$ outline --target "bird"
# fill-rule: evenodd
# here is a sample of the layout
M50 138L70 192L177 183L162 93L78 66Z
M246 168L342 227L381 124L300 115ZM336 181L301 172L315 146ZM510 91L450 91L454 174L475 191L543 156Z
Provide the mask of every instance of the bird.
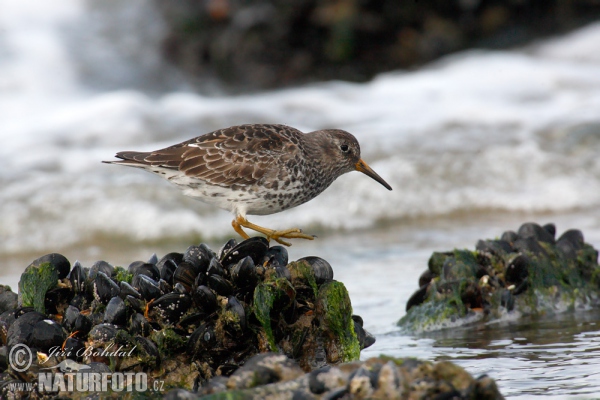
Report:
M316 197L332 184L341 175L356 170L362 172L392 191L392 187L361 159L359 143L353 135L341 129L324 129L306 133L289 126L278 124L244 124L217 130L163 149L148 152L128 151L118 152L115 157L120 160L102 162L139 168L159 175L178 186L185 195L232 212L235 216L231 225L237 233L245 239L250 237L242 228L254 230L279 243L288 246L292 244L284 239L302 239L313 240L315 236L303 233L299 228L276 230L259 226L247 220L247 215L270 215L298 206Z

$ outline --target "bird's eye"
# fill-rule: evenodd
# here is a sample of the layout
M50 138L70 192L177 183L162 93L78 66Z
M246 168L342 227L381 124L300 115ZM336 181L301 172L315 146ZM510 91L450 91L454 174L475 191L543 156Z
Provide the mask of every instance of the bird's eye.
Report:
M349 149L348 145L344 144L343 143L340 147L340 148L343 152L347 152Z

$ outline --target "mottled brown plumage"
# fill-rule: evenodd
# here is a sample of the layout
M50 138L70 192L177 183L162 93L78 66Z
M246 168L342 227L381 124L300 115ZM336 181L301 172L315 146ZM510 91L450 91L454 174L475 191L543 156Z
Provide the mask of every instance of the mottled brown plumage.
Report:
M334 129L316 131L305 134L294 128L283 125L247 124L218 130L169 147L151 152L126 151L117 153L116 157L123 161L106 162L142 168L160 175L179 186L189 196L231 211L237 216L231 224L242 237L248 238L241 226L256 230L281 243L290 245L281 238L314 238L296 229L277 231L263 228L250 223L245 218L246 214L266 215L275 213L307 202L322 192L339 176L353 170L359 170L376 180L390 190L390 186L360 159L360 147L354 136L345 131Z

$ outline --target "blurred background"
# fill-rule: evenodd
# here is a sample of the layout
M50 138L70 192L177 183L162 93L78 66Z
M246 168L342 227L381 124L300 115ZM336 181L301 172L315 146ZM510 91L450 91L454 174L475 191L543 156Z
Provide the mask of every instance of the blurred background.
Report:
M299 227L320 237L312 242L293 242L290 259L316 254L330 261L338 278L348 287L354 309L378 340L370 352L435 359L454 357L473 374L486 373L499 381L502 393L523 398L532 393L547 397L549 384L557 395L597 393L600 389L576 378L597 373L597 337L579 332L593 330L597 315L588 324L570 320L566 336L558 338L536 326L515 336L515 328L485 333L485 340L450 340L421 340L399 335L395 326L432 252L464 247L472 249L479 238L494 238L526 221L556 222L558 235L570 228L582 229L587 241L599 249L600 243L600 0L441 0L419 1L375 0L55 0L51 2L0 0L0 282L16 286L22 270L35 258L53 251L88 267L99 258L120 266L205 242L215 249L233 236L229 214L183 196L174 186L144 171L100 163L121 150L155 150L220 128L243 123L282 123L307 131L335 127L353 132L361 144L364 159L395 189L391 192L357 172L343 176L314 201L274 216L254 217L250 221L273 228ZM556 359L556 368L547 376L547 366ZM514 365L513 352L520 354L522 363ZM557 350L547 348L548 341L558 341ZM503 351L510 362L497 362Z
M276 227L299 226L322 237L310 246L327 247L327 238L357 233L364 242L374 241L372 232L396 232L381 235L397 245L397 235L443 224L458 231L469 223L498 235L506 227L495 221L529 218L551 219L577 214L589 228L596 228L600 197L600 27L600 1L590 0L437 1L347 0L314 1L204 0L151 1L143 0L61 0L47 4L31 0L0 0L0 193L0 252L3 274L17 274L31 259L53 250L89 262L102 257L116 264L128 264L132 259L205 241L216 245L233 235L229 214L184 197L178 190L149 173L99 163L121 150L152 150L230 125L259 122L287 124L308 131L334 126L354 133L362 144L364 159L395 188L390 193L359 174L348 174L315 201L273 217L257 217L255 223Z

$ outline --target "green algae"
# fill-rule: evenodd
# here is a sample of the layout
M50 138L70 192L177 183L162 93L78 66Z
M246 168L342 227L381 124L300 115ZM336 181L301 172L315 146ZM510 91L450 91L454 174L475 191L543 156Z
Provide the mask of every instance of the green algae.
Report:
M317 315L321 323L321 328L326 331L325 338L333 347L339 349L340 362L346 362L358 360L360 356L360 346L354 328L354 323L352 319L352 308L347 290L342 283L336 281L332 281L322 285L319 289L316 307Z
M277 351L277 346L271 323L271 320L274 316L274 312L284 310L290 306L295 297L295 290L291 283L286 278L271 278L256 286L254 293L253 306L254 314L265 331L269 345L272 351Z
M187 342L185 338L179 335L171 328L166 328L159 331L155 331L150 335L150 339L158 346L159 354L171 355L175 355L182 351L185 347Z
M48 262L37 265L31 265L26 268L19 281L19 297L21 306L26 307L32 307L39 312L45 314L45 297L47 292L57 286L58 282L58 271Z
M303 282L307 284L312 288L315 299L318 293L318 286L314 274L314 272L310 265L305 261L297 261L289 263L287 267L290 271L292 277L292 281L294 284L298 281Z
M131 284L133 279L133 274L130 273L122 267L118 266L114 268L114 276L117 282L119 282L123 281L129 284Z

